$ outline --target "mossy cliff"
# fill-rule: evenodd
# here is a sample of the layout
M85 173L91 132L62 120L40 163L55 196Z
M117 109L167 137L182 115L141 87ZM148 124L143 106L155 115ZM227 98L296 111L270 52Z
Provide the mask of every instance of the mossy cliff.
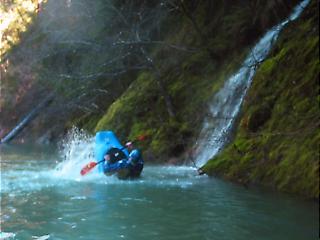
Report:
M244 184L257 183L273 187L280 190L299 194L313 198L319 198L319 142L320 138L319 129L319 90L318 79L320 67L319 62L319 39L318 10L316 1L312 1L299 19L288 26L282 33L268 59L262 63L255 76L242 108L240 123L236 130L234 139L220 154L209 161L202 169L208 174L221 176Z
M100 130L113 130L123 143L144 133L149 137L138 145L143 149L146 162L156 161L178 163L190 160L197 137L209 108L208 104L227 79L238 70L249 51L267 30L285 19L300 0L236 1L232 0L206 1L199 0L189 1L135 1L112 1L98 0L65 7L66 1L50 1L37 16L31 28L21 35L21 42L10 50L7 55L10 62L2 87L7 90L0 107L4 117L0 117L0 127L10 129L49 92L54 92L56 97L46 113L34 120L19 136L29 142L42 137L49 141L60 140L73 125L93 133ZM283 31L269 58L261 64L250 88L239 117L239 125L235 126L233 140L216 158L209 161L202 169L210 175L218 175L245 183L262 183L279 189L315 197L319 197L319 154L318 107L319 101L317 79L319 71L317 1L311 0L311 4L297 21L289 23ZM77 13L91 8L92 15ZM141 34L123 34L137 31Z
M248 50L266 30L288 16L294 3L287 4L283 2L279 5L273 1L256 6L245 3L236 3L231 1L219 2L213 6L209 1L195 1L195 4L186 5L192 14L193 20L186 14L180 14L170 17L167 22L175 23L168 29L165 41L168 45L182 46L194 50L190 52L180 52L170 48L161 48L157 46L153 49L151 54L167 92L171 97L176 113L174 117L168 115L163 95L159 90L159 86L156 80L158 74L154 71L142 71L137 78L122 96L115 101L107 110L105 114L98 122L93 132L106 129L113 129L121 139L133 139L141 134L149 134L148 140L140 145L155 159L161 161L167 161L180 162L185 160L185 153L191 151L200 126L208 108L207 103L223 84L226 79L240 66Z

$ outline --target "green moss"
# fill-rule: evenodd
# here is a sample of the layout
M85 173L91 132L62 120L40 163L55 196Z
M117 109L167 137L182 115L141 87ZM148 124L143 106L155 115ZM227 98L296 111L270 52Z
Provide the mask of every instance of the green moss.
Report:
M112 104L107 112L101 119L97 124L95 128L95 131L99 131L105 129L107 129L111 127L112 121L116 116L116 114L118 114L119 109L123 109L123 105L124 105L122 101L120 100L118 100Z
M150 106L148 100L153 101L158 101L155 99L157 95L156 87L154 86L154 82L150 74L146 73L142 73L135 82L131 84L127 91L111 105L106 113L97 124L94 131L99 131L105 129L113 129L120 133L126 132L130 132L131 127L135 119L138 118L142 121L146 121L144 120L147 119L147 115L153 110L151 104Z
M75 120L70 123L70 126L77 126L77 127L85 130L89 132L93 133L96 125L98 121L99 121L101 116L99 115L90 115L86 116L86 115L79 118L75 118Z
M267 102L265 102L260 105L258 105L254 106L248 115L247 120L247 129L252 132L256 132L259 128L263 127L264 124L268 121L271 116L272 108L273 106Z
M205 0L197 5L193 15L204 34L201 37L185 15L178 15L176 27L172 27L166 41L171 44L184 46L194 50L183 52L177 51L174 58L171 48L154 48L152 52L158 72L172 100L177 115L173 118L168 115L165 102L154 79L154 72L141 72L126 91L110 106L97 124L94 130L112 129L123 139L133 139L146 132L150 137L141 147L152 152L156 158L167 160L171 157L179 157L192 145L194 137L198 134L199 128L206 113L207 104L221 87L226 79L239 67L251 46L265 30L288 14L280 8L275 11L274 4L263 3L258 7L254 19L247 4L234 3L232 8L226 8L225 2L214 6L216 13L211 18L205 14L212 5ZM301 20L289 23L289 27L283 31L269 58L260 65L244 103L239 126L235 134L235 139L217 156L209 161L203 168L209 175L217 175L241 182L261 183L281 190L304 194L311 197L319 197L319 179L317 175L319 154L317 153L319 137L315 127L317 122L319 98L318 93L319 87L316 83L319 70L319 61L317 56L319 40L313 1ZM212 58L209 49L213 52L219 60ZM221 24L221 19L225 20L227 24ZM234 39L235 34L240 37Z
M314 0L300 20L291 24L281 35L269 58L260 66L255 76L242 111L242 117L234 141L217 156L204 166L204 170L211 175L218 174L239 182L261 183L284 191L300 194L312 198L319 198L319 132L318 128L319 110L318 82L319 64L319 41L316 9Z

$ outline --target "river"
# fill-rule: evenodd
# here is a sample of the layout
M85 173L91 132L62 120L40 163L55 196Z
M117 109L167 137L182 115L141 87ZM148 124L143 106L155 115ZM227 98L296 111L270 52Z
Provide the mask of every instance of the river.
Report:
M153 166L147 162L141 178L137 180L126 181L104 176L94 171L83 177L78 173L82 165L89 161L88 155L83 154L91 147L83 148L84 142L68 144L68 150L58 151L51 147L1 146L1 232L0 239L53 239L58 240L79 239L100 240L104 239L117 240L125 239L140 240L146 239L163 240L177 239L240 240L256 239L277 240L289 239L291 240L318 239L319 223L319 204L314 202L260 188L247 188L217 179L198 175L194 168L186 166Z

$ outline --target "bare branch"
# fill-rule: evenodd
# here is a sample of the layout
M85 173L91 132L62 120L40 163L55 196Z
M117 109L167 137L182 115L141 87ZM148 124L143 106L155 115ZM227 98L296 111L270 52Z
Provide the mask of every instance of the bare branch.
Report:
M151 45L153 44L160 45L171 48L178 50L184 51L192 53L198 52L201 49L193 48L189 48L182 46L174 44L172 44L162 41L145 41L142 40L138 41L125 41L115 42L114 45Z

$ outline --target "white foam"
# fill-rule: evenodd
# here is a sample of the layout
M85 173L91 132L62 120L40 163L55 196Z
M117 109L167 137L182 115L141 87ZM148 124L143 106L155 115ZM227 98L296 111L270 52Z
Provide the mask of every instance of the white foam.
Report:
M228 140L229 134L247 91L250 85L259 63L265 59L269 53L273 45L277 39L282 28L290 21L297 19L303 10L308 4L310 0L305 0L293 9L293 13L285 20L271 29L261 38L250 52L238 72L236 73L227 80L224 85L214 97L210 105L209 114L211 115L205 119L200 135L196 143L196 163L200 166L206 163L211 158L215 156L223 147Z
M52 173L56 177L63 178L61 179L66 179L81 180L80 170L88 163L95 160L93 156L94 150L94 138L90 135L82 130L74 128L68 133L67 137L63 141L61 145L62 146L61 153L62 162L60 162ZM92 172L96 172L96 169L93 169Z

